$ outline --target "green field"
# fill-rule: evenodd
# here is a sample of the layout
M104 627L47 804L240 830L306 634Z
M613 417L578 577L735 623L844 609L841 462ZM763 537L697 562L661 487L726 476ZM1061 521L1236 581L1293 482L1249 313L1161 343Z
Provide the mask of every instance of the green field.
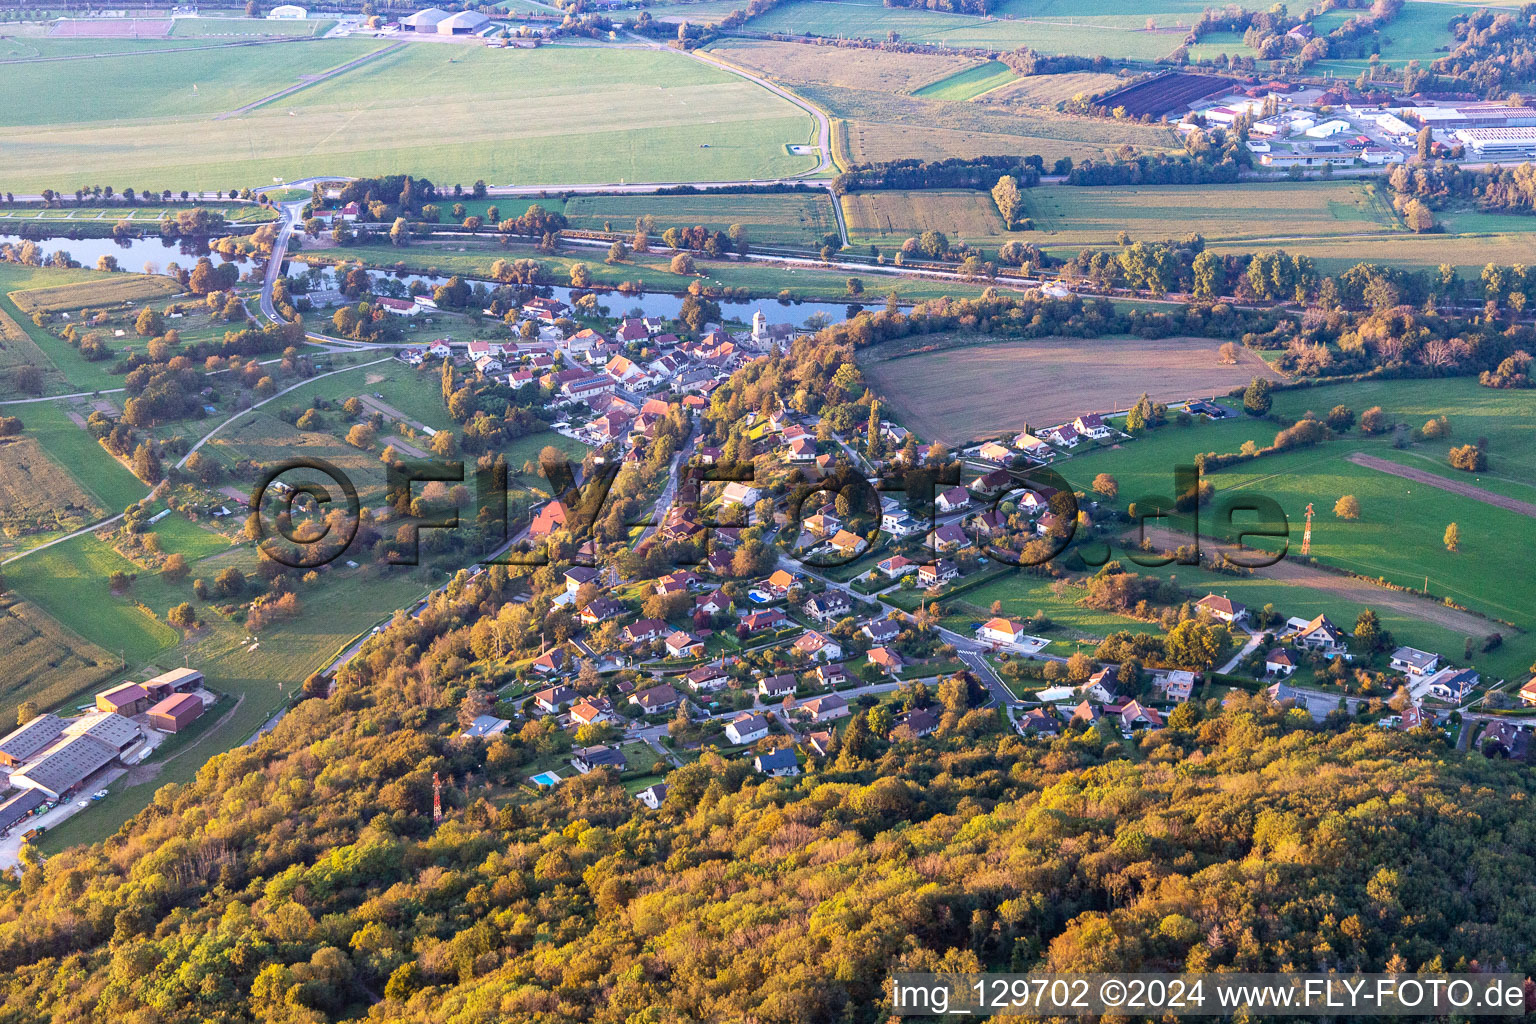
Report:
M886 8L873 0L844 0L838 3L792 0L750 20L747 27L755 31L885 39L894 30L904 42L1009 50L1027 46L1046 53L1067 53L1152 60L1165 56L1182 43L1183 34L1176 29L1181 21L1186 27L1198 19L1204 5L1196 0L1155 0L1134 10L1112 0L1073 3L1068 0L1008 0L996 6L992 18L921 10ZM1255 8L1267 6L1257 0L1244 0L1241 6ZM1160 31L1146 31L1147 18L1152 17Z
M1044 185L1024 192L1026 212L1036 223L1032 238L1039 245L1112 245L1122 229L1138 240L1180 239L1195 231L1209 240L1252 240L1375 233L1397 229L1400 223L1388 204L1367 184L1341 181L1296 183L1284 182L1214 186L1104 187L1079 188ZM1290 242L1274 241L1290 250Z
M565 214L572 228L601 231L609 223L614 231L631 231L637 217L649 214L655 218L656 234L670 226L687 227L699 225L713 231L723 231L733 224L742 224L751 243L819 248L823 234L836 231L830 197L823 192L808 194L716 194L673 196L573 196L565 203Z
M320 36L329 30L335 23L329 20L279 20L236 18L197 17L198 18L176 18L171 37L202 38L267 36L287 36L291 37Z
M915 90L914 95L926 98L956 101L969 100L1013 82L1017 77L1007 65L999 61L991 61L953 74Z
M399 263L409 270L486 277L496 259L535 258L549 267L554 283L567 283L572 265L583 262L597 284L617 285L625 281L641 281L649 291L683 292L695 278L673 274L667 266L672 254L665 250L630 256L622 264L608 265L603 262L604 250L592 249L574 255L544 256L524 245L505 249L492 242L467 244L459 240L439 243L414 242L405 249L383 244L360 245L327 252L323 256L360 260L374 267L392 269ZM747 289L755 296L775 297L784 289L801 299L847 300L848 271L780 267L767 264L699 261L705 283ZM947 296L976 296L985 286L907 277L888 277L872 273L861 277L865 288L864 304L881 303L888 292L895 291L905 301L919 301ZM603 302L618 311L626 308L626 298L620 294L603 295Z
M6 187L15 190L114 182L210 189L315 173L317 154L324 153L325 169L356 175L412 171L440 183L625 181L769 177L806 171L815 160L790 154L785 147L815 140L810 116L758 86L675 52L558 47L533 50L410 45L241 116L218 117L386 45L376 40L322 40L289 46L223 49L11 65L7 91L16 100L0 113L0 144L10 155ZM87 121L57 98L83 86L99 97Z
M149 489L102 447L91 434L69 419L61 403L45 402L16 407L11 412L21 418L27 434L35 437L52 458L57 461L112 515L145 497Z
M1427 65L1455 43L1448 29L1448 21L1457 14L1468 13L1470 8L1460 8L1438 3L1424 2L1410 2L1379 32L1381 64L1400 67L1411 60L1418 60ZM1369 67L1369 59L1333 59L1320 61L1315 67L1319 72L1328 71L1344 76L1353 76Z
M1353 430L1336 441L1231 466L1211 475L1218 509L1225 494L1258 494L1277 500L1290 522L1292 551L1299 546L1305 507L1311 502L1317 510L1312 553L1322 562L1413 589L1426 588L1476 611L1514 623L1526 634L1510 644L1514 659L1530 659L1536 608L1528 588L1507 586L1510 545L1531 532L1531 520L1517 513L1347 461L1358 451L1525 500L1536 500L1536 461L1530 454L1536 435L1536 414L1517 392L1490 391L1466 379L1451 380L1348 384L1277 393L1275 412L1295 416L1309 409L1324 412L1340 402L1358 411L1380 404L1390 419L1416 426L1433 415L1446 414L1454 431L1451 439L1423 442L1398 452L1387 437L1366 437ZM1268 445L1277 425L1240 417L1206 425L1166 427L1135 441L1064 460L1055 469L1078 487L1086 487L1098 473L1109 473L1120 482L1119 504L1172 492L1174 465L1188 463L1197 452L1235 452L1246 439ZM1489 437L1491 468L1488 474L1455 473L1444 461L1448 447L1481 437ZM1354 495L1363 507L1360 519L1348 522L1332 516L1333 503L1344 494ZM1454 520L1462 531L1461 551L1450 553L1443 546L1443 530ZM1206 536L1221 535L1212 514L1205 517ZM1499 628L1490 622L1478 634Z
M0 232L27 222L42 222L59 231L67 231L84 226L109 228L120 221L130 221L147 230L152 229L165 216L175 217L179 211L200 207L223 216L228 222L252 224L275 220L277 215L274 211L252 204L185 203L177 206L96 206L52 208L14 208L0 209Z

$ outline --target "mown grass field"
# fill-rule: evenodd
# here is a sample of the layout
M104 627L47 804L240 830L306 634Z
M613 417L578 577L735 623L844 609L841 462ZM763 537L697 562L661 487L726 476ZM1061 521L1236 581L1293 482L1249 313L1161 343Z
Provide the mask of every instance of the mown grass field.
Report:
M761 87L673 52L562 47L533 50L424 45L408 46L240 117L214 118L384 45L380 40L322 40L291 46L223 49L13 65L17 100L0 117L0 144L9 154L7 188L67 188L106 180L172 182L187 188L228 188L239 183L314 174L316 153L351 175L391 173L408 168L437 182L567 182L754 178L806 171L815 160L790 154L785 146L815 141L811 117ZM83 90L104 97L88 123L58 98Z
M23 405L14 411L22 420L26 435L35 438L52 459L64 466L80 486L112 515L145 497L149 489L100 445L92 435L69 419L62 403L48 402Z
M917 92L929 84L967 70L991 65L973 58L949 55L903 53L768 40L726 38L710 45L709 49L712 54L733 64L766 73L776 80L788 84L815 84L903 93Z
M1081 94L1092 95L1119 85L1123 80L1114 74L1098 72L1075 72L1061 74L1016 77L1013 82L978 97L976 101L991 104L1019 104L1037 106L1052 106Z
M1381 30L1381 63L1390 66L1401 66L1412 60L1419 60L1426 65L1455 43L1447 26L1451 18L1462 13L1469 13L1466 9L1430 2L1412 2L1404 5L1401 11ZM1319 70L1328 70L1340 75L1353 76L1369 67L1368 58L1357 59L1333 59L1320 61L1316 66Z
M1292 552L1299 548L1306 504L1316 507L1312 553L1322 562L1416 590L1425 587L1476 611L1510 621L1525 632L1526 644L1536 626L1536 599L1526 587L1509 585L1507 567L1533 529L1531 518L1348 461L1359 451L1530 501L1536 488L1536 461L1528 454L1536 427L1536 415L1516 392L1493 392L1465 379L1351 384L1278 392L1274 411L1288 417L1342 403L1358 411L1379 404L1391 420L1417 426L1433 415L1447 415L1454 436L1394 451L1389 436L1367 437L1354 430L1331 442L1230 467L1209 475L1218 507L1226 494L1269 496L1279 503L1290 523ZM1077 487L1086 488L1097 473L1109 473L1120 482L1118 504L1172 492L1174 466L1190 463L1197 452L1236 452L1246 440L1269 445L1278 426L1274 422L1241 417L1204 425L1166 427L1114 449L1102 449L1061 461L1054 468ZM1444 456L1450 446L1486 435L1490 441L1490 473L1474 475L1451 470ZM1358 521L1339 520L1331 513L1335 501L1349 493L1362 505ZM1451 521L1461 530L1460 552L1445 550L1443 533ZM1211 514L1202 518L1207 537L1222 535ZM1517 656L1528 662L1536 647L1513 646Z
M958 101L970 100L1009 84L1017 77L1009 67L1000 61L990 61L985 63L954 73L915 90L913 94L925 98Z
M1322 274L1337 274L1360 262L1386 264L1410 270L1435 268L1444 262L1457 267L1464 277L1475 277L1487 263L1512 265L1531 258L1532 244L1528 223L1516 215L1504 217L1510 229L1499 233L1414 235L1407 232L1304 239L1289 238L1271 243L1216 241L1207 247L1218 253L1250 253L1258 249L1283 248L1286 252L1311 256Z
M331 20L270 20L263 18L233 18L199 17L197 18L176 18L171 37L202 38L268 36L302 37L309 36L321 36L336 23Z
M67 61L17 64L8 66L8 101L0 112L1 138L26 127L70 126L70 136L94 122L141 121L154 119L199 123L204 144L213 145L221 134L219 125L206 124L209 119L296 83L301 75L317 74L385 46L381 40L330 40L315 44L186 51L162 50ZM116 173L105 180L87 175L57 181L53 186L67 192L77 184L113 184L120 190L133 182L113 179L132 168L132 146L100 156L118 162L99 165ZM155 187L192 187L177 179L155 178ZM237 186L262 178L231 178L209 188ZM92 103L83 110L67 97L90 94ZM174 131L157 134L155 147L172 142ZM76 151L77 161L90 153ZM11 164L13 175L24 167Z
M1274 376L1257 356L1246 351L1238 365L1222 365L1218 357L1218 340L1179 338L1149 340L1128 338L1046 339L970 345L964 336L932 336L935 351L883 360L880 345L860 351L860 367L879 393L888 399L894 418L926 439L940 439L949 444L1015 433L1027 426L1041 428L1068 421L1080 414L1128 408L1144 390L1160 401L1222 393L1249 380L1257 373Z
M157 224L165 216L175 217L178 212L199 207L221 215L229 222L255 224L277 219L277 214L272 210L252 204L187 203L174 206L97 206L50 208L13 207L0 210L0 230L11 228L11 222L41 221L58 230L65 231L80 222L105 222L112 225L124 220L144 224Z
M553 283L568 283L571 266L580 262L587 266L595 283L615 286L624 281L642 282L649 291L683 292L695 278L670 273L670 250L630 256L624 263L609 266L603 262L604 250L596 249L551 257L542 255L528 246L515 246L505 249L492 242L467 246L459 241L440 244L414 242L407 249L384 245L353 246L336 252L350 261L362 260L371 266L393 270L398 263L411 270L487 278L495 259L535 258L550 268ZM704 282L747 289L754 295L773 297L786 289L799 299L849 300L846 271L780 267L757 263L699 262ZM861 302L879 303L893 290L902 300L913 302L944 297L979 295L985 285L869 274L860 277L866 290ZM628 307L624 296L616 293L604 296L604 302L617 311Z
M964 47L1011 49L1028 46L1045 53L1074 53L1150 60L1166 55L1182 42L1182 33L1145 31L1146 16L1166 12L1169 25L1180 16L1190 23L1199 17L1199 7L1191 9L1181 0L1162 0L1143 13L1128 12L1123 5L1090 4L1083 8L1062 3L1036 4L1014 3L1000 5L993 18L919 10L886 8L870 0L845 0L839 3L793 0L749 21L748 27L756 31L863 37L884 39L893 30L905 41Z
M953 241L963 240L975 244L996 243L1011 238L1029 239L1031 233L1009 231L989 193L971 190L926 190L907 192L863 192L846 194L841 201L851 243L892 245L930 230L940 231Z
M929 159L1000 154L1041 155L1048 165L1061 156L1100 158L1126 144L1147 152L1172 149L1178 143L1169 127L1067 115L1040 108L1001 107L986 103L950 101L828 85L803 84L796 91L826 111L849 122L849 149L855 162L912 158Z
M638 216L653 215L657 235L667 227L702 226L710 230L725 230L733 224L742 224L750 242L771 245L819 247L823 235L836 230L830 198L825 192L757 195L717 194L671 196L573 196L565 203L565 214L572 227L599 231L609 224L614 231L631 231Z
M1341 181L1299 183L1271 182L1217 186L1104 187L1086 188L1043 186L1025 191L1025 213L1036 222L1032 240L1043 246L1113 245L1122 229L1136 240L1180 239L1194 231L1211 240L1276 240L1265 248L1291 247L1290 238L1387 232L1400 226L1389 204L1363 183Z

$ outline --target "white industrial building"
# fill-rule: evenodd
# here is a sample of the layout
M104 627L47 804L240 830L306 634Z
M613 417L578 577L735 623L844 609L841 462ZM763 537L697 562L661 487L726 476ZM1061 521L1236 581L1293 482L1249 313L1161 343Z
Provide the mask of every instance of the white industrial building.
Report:
M441 9L432 7L417 12L401 19L399 23L402 29L420 34L457 35L475 34L483 30L491 23L486 15L472 11L464 11L451 14Z
M1536 149L1536 127L1500 127L1496 128L1464 128L1454 131L1454 137L1467 147L1469 153L1479 158L1490 158L1526 155Z
M1330 119L1305 130L1304 134L1311 138L1324 139L1348 130L1350 126L1346 121L1339 119Z
M300 6L289 4L285 4L274 7L267 15L268 20L305 20L308 16L307 10Z

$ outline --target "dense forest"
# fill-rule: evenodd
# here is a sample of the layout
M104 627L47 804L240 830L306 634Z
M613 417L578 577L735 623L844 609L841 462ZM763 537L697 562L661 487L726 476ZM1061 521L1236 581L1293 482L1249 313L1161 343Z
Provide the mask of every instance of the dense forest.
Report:
M515 785L531 759L569 741L539 722L492 741L454 739L474 662L472 621L501 607L513 583L500 570L457 582L416 620L401 616L343 671L330 698L305 701L260 742L215 757L190 784L164 786L144 813L104 844L68 851L5 879L0 929L4 1021L255 1021L869 1021L880 1019L880 983L891 968L1215 969L1532 967L1536 925L1523 911L1536 897L1531 775L1522 766L1455 753L1433 732L1400 733L1263 705L1257 697L1179 708L1166 729L1129 740L1102 726L1047 741L1019 739L992 710L966 710L967 687L941 687L942 727L921 741L884 738L861 712L827 761L801 778L763 781L744 760L705 756L672 774L666 803L649 812L603 776L578 777L541 796ZM432 825L432 773L447 779L444 822Z

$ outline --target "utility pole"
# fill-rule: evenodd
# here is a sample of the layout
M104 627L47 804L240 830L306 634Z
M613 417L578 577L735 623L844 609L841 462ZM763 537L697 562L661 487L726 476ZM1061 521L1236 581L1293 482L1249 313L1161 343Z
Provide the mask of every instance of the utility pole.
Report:
M438 824L442 822L441 783L438 772L434 772L433 779L433 816L434 824Z
M1312 523L1314 512L1313 506L1310 502L1306 509L1306 521L1303 542L1301 550L1301 554L1305 556L1310 554L1310 546L1312 531Z

